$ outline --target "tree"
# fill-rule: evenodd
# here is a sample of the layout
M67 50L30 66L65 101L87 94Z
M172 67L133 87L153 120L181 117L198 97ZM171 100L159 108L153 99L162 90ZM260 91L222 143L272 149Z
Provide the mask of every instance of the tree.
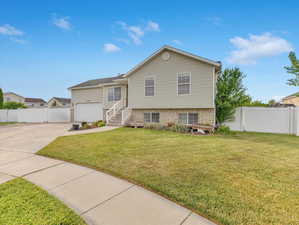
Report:
M0 89L0 110L3 106L3 92L1 88Z
M215 100L216 108L216 121L218 125L221 125L223 122L228 121L233 119L236 107L238 107L251 101L251 97L246 94L246 89L243 84L243 80L245 76L240 70L239 68L233 68L229 69L226 69L218 76L217 81L217 92Z
M272 99L268 101L268 105L271 106L275 105L277 103L275 99Z
M289 54L289 58L291 62L291 64L293 65L284 67L287 71L287 73L294 75L295 75L295 78L289 79L287 83L288 85L293 86L299 86L299 61L296 56L295 52L290 52Z
M4 103L2 108L5 109L14 109L23 108L27 108L23 103L15 102L6 102Z

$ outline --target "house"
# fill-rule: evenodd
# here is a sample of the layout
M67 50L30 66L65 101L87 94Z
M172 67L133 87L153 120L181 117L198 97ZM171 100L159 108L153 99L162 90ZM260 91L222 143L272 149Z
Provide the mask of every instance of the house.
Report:
M24 101L25 106L27 106L29 108L40 108L47 107L47 102L44 100L40 98L25 98L25 103Z
M46 103L43 99L39 98L27 98L17 94L13 92L7 92L3 94L4 100L4 102L17 102L22 103L29 108L34 108L38 107L38 108L47 106L46 105Z
M3 92L3 97L4 103L7 102L14 102L23 103L25 102L25 98L24 97L13 92L5 92L4 94Z
M165 124L169 122L188 124L215 125L215 107L214 103L216 86L217 75L221 70L221 63L216 61L211 60L168 46L164 46L126 73L111 77L87 81L69 88L72 96L73 120L77 122L85 121L88 122L104 119L111 125L142 123L160 123Z
M299 106L299 92L297 92L293 94L283 98L282 101L283 104L292 104L296 106Z
M55 97L51 98L48 102L48 104L47 102L49 108L64 107L70 107L71 103L71 99L69 98L62 98L58 97Z

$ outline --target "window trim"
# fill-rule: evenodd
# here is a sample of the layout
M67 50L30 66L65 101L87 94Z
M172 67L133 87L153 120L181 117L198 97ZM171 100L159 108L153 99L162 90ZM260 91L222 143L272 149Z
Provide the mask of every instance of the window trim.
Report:
M156 95L156 76L154 75L150 75L148 76L144 76L144 97L155 97ZM146 88L145 84L147 79L149 79L150 78L154 80L154 87L153 85L154 89L154 95L148 96L146 94Z
M115 86L111 87L108 87L107 90L107 101L109 102L113 102L120 101L122 98L122 87L120 86ZM118 100L114 100L115 97L114 88L120 88L120 99ZM113 89L113 100L111 101L109 101L109 89Z
M142 114L149 113L150 115L150 122L145 122L145 120L143 117L143 122L146 123L160 123L160 114L161 116L160 112L145 112ZM153 113L158 113L159 115L159 122L153 122L153 116L152 118ZM144 118L144 115L143 116Z
M177 75L177 96L186 96L191 95L192 91L192 79L191 72L178 72ZM189 90L190 90L188 94L179 94L178 89L179 91L179 76L183 74L188 74L190 78Z
M180 124L179 118L179 114L187 114L187 123L186 124L182 124L184 125L191 126L189 125L193 125L195 124L190 124L189 121L189 114L197 114L197 118L198 122L197 120L198 124L200 124L199 121L199 113L197 112L179 112L178 115L178 121Z

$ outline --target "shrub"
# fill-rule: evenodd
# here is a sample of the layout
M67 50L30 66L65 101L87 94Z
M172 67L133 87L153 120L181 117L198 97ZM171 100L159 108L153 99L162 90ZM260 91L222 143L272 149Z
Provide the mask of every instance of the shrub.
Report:
M144 128L148 129L163 130L174 131L172 132L186 133L190 131L190 129L186 126L181 124L177 124L173 123L174 124L168 123L167 123L166 127L165 125L152 123L146 123L144 126Z
M97 122L97 127L101 127L106 126L106 123L103 121L101 120Z
M82 129L90 129L92 127L90 125L86 123L82 123Z
M4 102L2 108L5 109L14 109L23 108L27 108L23 103L15 102Z
M167 127L171 127L175 126L175 123L173 122L168 122L167 125Z
M146 123L144 126L144 128L150 129L161 130L166 130L166 126L163 125L158 123L157 124L155 123Z
M226 135L232 134L235 132L232 132L228 126L222 125L221 126L217 128L216 133Z

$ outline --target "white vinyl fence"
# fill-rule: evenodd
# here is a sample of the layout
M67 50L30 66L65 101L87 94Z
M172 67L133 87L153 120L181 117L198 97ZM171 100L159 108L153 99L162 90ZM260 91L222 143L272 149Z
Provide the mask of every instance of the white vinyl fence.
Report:
M294 134L299 136L299 107L276 108L276 107L271 108L269 107L241 107L237 108L234 121L226 122L225 125L229 126L231 130L240 131L247 131L262 132L277 133Z
M26 108L28 109L7 110L0 110L0 122L22 122L35 123L54 122L70 122L70 108Z

